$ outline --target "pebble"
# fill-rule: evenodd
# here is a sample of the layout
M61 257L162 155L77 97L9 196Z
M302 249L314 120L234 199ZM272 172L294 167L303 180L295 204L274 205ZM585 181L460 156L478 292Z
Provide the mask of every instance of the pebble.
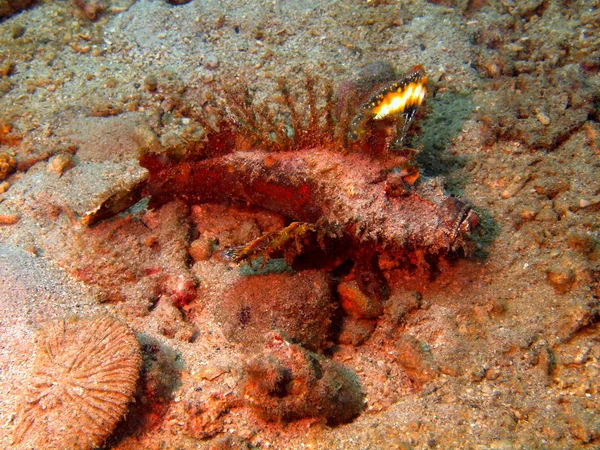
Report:
M219 66L219 60L214 56L209 56L205 59L204 63L205 67L209 69L217 69Z
M573 284L575 280L575 274L573 270L569 268L564 267L560 265L553 265L547 272L547 281L557 292L561 293L565 293L569 291Z
M551 122L551 121L550 117L546 114L542 112L538 112L536 115L536 117L540 123L541 123L546 126L548 126Z
M338 285L337 289L342 307L345 312L352 317L360 319L373 319L378 317L383 314L383 308L379 300L369 297L362 292L355 280L347 282L342 282Z
M61 153L54 156L50 159L46 168L47 172L51 173L52 172L58 175L58 176L62 175L65 170L72 166L72 158L70 154Z
M209 238L205 237L201 237L192 242L188 251L190 255L195 262L207 260L212 256L213 249L212 246L212 242Z

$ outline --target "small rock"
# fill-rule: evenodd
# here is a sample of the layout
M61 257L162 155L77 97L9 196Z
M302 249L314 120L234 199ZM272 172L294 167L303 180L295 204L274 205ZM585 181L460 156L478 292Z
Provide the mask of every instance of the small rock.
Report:
M530 176L523 176L517 175L507 187L500 195L502 199L509 199L517 195L523 188L530 178Z
M397 326L406 320L406 316L411 312L420 308L422 299L422 295L417 292L407 291L397 288L392 290L392 293L386 305L386 315L388 316L388 320L392 325Z
M354 318L361 319L373 319L383 315L383 308L380 302L375 298L370 298L361 291L356 281L353 280L348 282L342 282L337 286L337 290L343 310L349 315Z
M14 72L16 65L16 63L12 61L8 60L4 60L0 65L0 77L4 78L10 75Z
M213 70L218 68L220 63L219 62L219 61L215 56L211 55L212 56L208 56L204 62L205 67Z
M526 221L533 220L538 212L534 209L530 208L526 208L520 211L520 218Z
M18 24L16 23L11 26L10 32L11 36L13 39L17 39L21 37L25 34L26 28L23 24Z
M577 250L585 254L592 253L599 244L595 237L589 232L581 232L573 231L568 234L567 239L567 243L570 249Z
M157 90L158 86L158 81L155 75L148 75L144 80L144 84L146 88L149 92L154 92Z
M566 200L561 198L557 198L553 200L553 204L552 206L553 210L557 216L561 218L561 219L568 215L570 210L570 203Z
M15 14L20 11L24 9L31 4L34 0L0 0L0 18L6 17Z
M157 304L153 311L153 316L155 317L158 324L159 332L165 336L177 339L184 342L190 342L194 336L195 330L191 324L185 321L181 311L175 307L173 303L167 297L162 297L157 303Z
M547 196L549 199L553 199L559 194L566 191L570 188L569 182L561 178L555 177L546 177L536 180L534 185L534 189L538 194Z
M583 364L589 359L591 348L591 346L585 346L582 348L577 348L573 355L572 359L572 363L578 365Z
M16 163L13 157L7 153L0 153L0 181L4 180L16 167Z
M341 344L356 346L363 344L371 335L375 329L377 321L365 319L354 319L350 317L344 317L341 328L341 331L338 337L338 342Z
M245 363L245 375L243 380L241 397L246 405L252 408L266 421L290 421L306 418L319 419L331 424L345 423L357 416L363 408L363 396L355 374L340 364L317 354L308 351L299 345L289 343L276 334L272 333L266 350Z
M327 345L330 331L331 319L335 306L332 297L330 276L326 273L314 270L306 270L296 274L280 273L243 277L230 289L226 292L221 301L213 305L215 318L222 324L225 336L231 341L239 343L245 348L262 348L269 332L276 331L312 350L319 350Z
M213 250L213 240L205 236L202 236L192 242L188 251L191 257L195 262L208 260L212 256Z
M226 402L220 401L221 405L220 408L213 405L218 402L213 399L211 403L212 409L207 405L200 403L188 403L185 408L185 412L186 416L185 421L184 433L188 436L198 440L208 439L222 432L224 428L224 413L230 407Z
M578 405L574 405L569 408L572 414L568 415L566 421L570 432L576 440L585 443L589 443L600 437L600 432L594 422L595 421L595 417L586 411L582 411L582 408Z
M105 117L116 116L122 114L123 110L122 106L114 104L101 100L93 104L88 114L93 117Z
M175 306L180 307L190 303L196 296L196 284L195 280L188 276L182 275L170 276L165 283L164 288L165 293L170 296L172 301Z
M52 157L48 162L46 169L48 172L52 172L58 175L58 176L62 175L65 170L73 166L72 158L70 154L61 153Z
M536 117L540 123L541 123L546 126L548 126L551 122L551 120L549 116L545 113L541 111L539 111L538 113L537 111Z
M251 444L251 443L239 436L231 435L226 436L218 437L211 441L209 445L208 450L251 450L257 448Z
M544 222L553 222L557 220L557 216L552 207L548 205L545 205L539 212L536 216L535 215L536 220Z
M524 1L515 2L515 7L517 14L524 18L528 20L533 16L543 11L543 4L544 4L543 0L526 0Z
M102 1L88 0L74 0L73 4L78 7L81 12L91 21L95 21L99 17L101 13L105 11L106 7Z
M438 375L440 371L431 354L425 345L412 336L405 334L400 336L396 343L397 353L397 361L410 379L419 386L434 379Z
M428 3L435 4L435 5L449 7L449 8L455 6L455 1L453 0L427 0Z
M550 285L559 293L565 293L569 291L575 281L575 273L572 268L566 267L560 264L556 264L547 270L547 280Z

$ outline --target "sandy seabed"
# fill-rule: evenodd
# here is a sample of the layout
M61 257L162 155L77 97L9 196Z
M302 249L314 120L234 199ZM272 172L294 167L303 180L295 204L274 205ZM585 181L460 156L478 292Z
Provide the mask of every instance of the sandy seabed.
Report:
M46 430L40 426L15 443L27 390L40 381L34 366L47 342L49 320L112 316L136 332L143 363L127 415L109 415L104 449L278 448L353 449L463 448L467 449L598 448L600 444L599 378L600 140L599 111L600 14L597 1L352 1L262 2L195 0L178 6L161 0L106 0L102 1L40 1L0 22L0 386L0 448L29 448ZM430 82L426 111L412 140L423 181L432 178L473 205L480 218L474 256L441 260L433 272L389 265L384 270L392 291L387 302L343 311L353 322L339 319L339 297L322 270L293 273L274 262L264 290L247 266L219 261L212 248L239 245L285 225L287 219L268 211L219 205L185 205L177 199L151 211L142 202L124 214L89 225L97 209L116 194L131 192L149 176L137 161L141 152L184 155L205 136L194 112L208 109L224 84L248 84L258 100L278 100L277 79L282 77L298 88L306 72L340 85L373 61L390 61L403 73L419 63L426 68ZM253 393L261 390L260 377L289 370L303 371L305 394L291 393L291 400L262 404ZM269 305L251 316L248 311L229 317L241 301ZM297 331L303 346L289 343L277 333L280 328ZM333 385L348 396L343 399L329 391ZM68 397L63 407L76 407L78 400Z

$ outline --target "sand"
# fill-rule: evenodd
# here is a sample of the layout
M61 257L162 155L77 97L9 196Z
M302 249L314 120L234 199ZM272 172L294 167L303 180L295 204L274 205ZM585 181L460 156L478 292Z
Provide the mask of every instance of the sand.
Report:
M105 444L105 449L216 448L356 449L461 448L469 449L594 448L600 445L600 416L597 386L599 371L600 150L598 102L600 41L597 2L523 1L329 1L271 2L195 0L179 6L160 0L40 1L0 22L0 153L14 159L14 167L0 184L0 391L0 448L13 448L16 404L30 373L36 328L51 318L112 314L135 331L145 363L140 384L128 414ZM277 78L283 77L296 88L307 71L338 84L353 77L368 63L389 60L402 72L423 64L431 81L426 113L410 145L418 149L422 180L439 176L449 192L471 201L480 218L475 255L443 260L432 274L395 266L386 272L392 292L379 317L361 324L372 331L364 342L332 340L324 355L354 373L362 390L363 412L347 424L329 424L317 416L286 422L265 420L243 399L246 365L258 352L226 337L214 308L252 269L218 259L211 249L216 241L239 245L282 223L282 217L222 208L214 218L176 200L152 212L143 201L121 215L96 216L108 201L127 207L149 175L137 162L140 151L183 155L204 137L192 111L206 110L222 84L248 83L257 99L277 99ZM266 270L274 274L288 270L272 260ZM268 335L276 346L282 337Z

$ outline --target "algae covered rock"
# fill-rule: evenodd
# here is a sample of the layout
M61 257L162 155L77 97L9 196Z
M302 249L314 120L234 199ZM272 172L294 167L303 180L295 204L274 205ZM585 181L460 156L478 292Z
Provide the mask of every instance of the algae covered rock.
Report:
M335 305L332 298L331 279L329 275L315 270L308 270L292 275L287 273L252 276L243 278L227 292L220 303L215 306L215 316L222 325L224 333L229 340L254 349L261 348L266 342L268 333L272 331L281 333L294 342L299 343L312 350L318 350L325 347L330 333L331 319Z
M259 416L268 421L290 421L305 418L319 419L331 424L346 423L358 415L363 407L363 396L355 374L340 364L322 356L311 352L296 344L291 344L275 333L271 333L271 341L263 352L245 363L245 375L242 391L245 404L257 412Z

